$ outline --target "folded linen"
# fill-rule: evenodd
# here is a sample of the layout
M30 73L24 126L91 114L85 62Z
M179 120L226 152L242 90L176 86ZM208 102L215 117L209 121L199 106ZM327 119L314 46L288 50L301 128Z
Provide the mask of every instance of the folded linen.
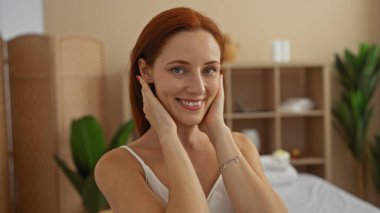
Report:
M270 155L262 155L261 158L261 162L264 170L269 171L269 170L280 171L285 171L288 166L289 163L277 157Z
M273 155L263 155L262 157L261 155L261 160L264 172L269 181L272 185L276 185L287 184L291 183L297 179L298 177L298 173L294 167L290 164L288 160L285 160Z
M283 171L267 170L266 172L264 169L264 172L269 181L272 185L277 185L290 184L294 182L298 177L298 173L294 167L290 165Z

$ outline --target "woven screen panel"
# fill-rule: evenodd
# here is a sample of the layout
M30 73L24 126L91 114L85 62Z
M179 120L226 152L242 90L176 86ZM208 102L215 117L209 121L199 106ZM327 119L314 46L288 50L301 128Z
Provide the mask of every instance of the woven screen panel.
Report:
M4 68L3 55L3 42L0 36L0 212L8 213L10 210L9 201L10 203L9 192L9 187L8 182L9 178L8 165L8 145L7 141L6 118L5 108L4 85L4 71L3 66Z
M14 178L15 188L15 207L16 213L45 213L58 212L58 170L52 158L53 154L56 153L56 140L55 133L56 125L54 119L54 84L51 73L52 62L51 43L49 37L45 36L29 35L31 36L22 36L11 40L8 44L11 98L13 139Z
M56 153L73 167L69 142L69 133L71 121L85 115L93 115L102 123L104 123L106 113L105 73L104 47L102 42L92 38L73 36L54 37L40 36L22 36L11 41L9 45L9 52L11 71L11 83L12 117L14 132L15 189L16 201L16 212L41 213L47 212L68 213L83 213L83 207L79 196L62 172L58 168L52 157Z
M105 67L105 53L103 43L96 39L85 37L67 36L57 38L56 43L56 53L57 89L57 100L59 127L59 142L58 146L59 154L68 162L73 166L69 144L70 127L71 121L85 115L93 115L102 124L104 124L106 114ZM61 205L60 212L65 213L78 213L83 211L81 200L71 185L64 176L60 172L60 201Z

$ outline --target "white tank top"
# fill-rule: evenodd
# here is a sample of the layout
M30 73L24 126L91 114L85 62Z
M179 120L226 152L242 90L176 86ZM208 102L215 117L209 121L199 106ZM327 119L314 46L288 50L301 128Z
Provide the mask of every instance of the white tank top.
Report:
M235 211L229 198L225 188L223 180L221 175L220 175L214 185L209 194L207 198L208 205L211 213L234 213ZM126 149L138 160L142 167L145 173L147 183L151 189L164 203L168 204L169 192L168 190L153 172L144 162L132 149L127 146L121 146Z

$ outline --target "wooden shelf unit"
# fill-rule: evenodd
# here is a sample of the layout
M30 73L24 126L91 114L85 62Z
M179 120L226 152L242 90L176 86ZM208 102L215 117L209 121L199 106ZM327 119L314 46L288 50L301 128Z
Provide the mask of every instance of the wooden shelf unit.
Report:
M293 149L298 149L302 152L300 157L290 161L299 171L312 173L329 180L331 179L330 164L330 122L331 118L330 111L330 76L326 65L322 63L270 63L262 64L241 63L237 64L226 64L222 66L225 78L225 94L226 99L225 118L227 125L234 131L241 131L247 128L256 129L259 133L261 145L260 154L270 154L277 149L283 149L289 152ZM281 104L289 98L302 98L310 98L316 106L311 110L299 113L281 110Z

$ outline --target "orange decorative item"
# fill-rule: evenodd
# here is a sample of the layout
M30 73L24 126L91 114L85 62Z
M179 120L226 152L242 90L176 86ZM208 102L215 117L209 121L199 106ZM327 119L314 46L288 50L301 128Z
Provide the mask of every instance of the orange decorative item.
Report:
M231 62L235 61L237 55L238 49L239 49L237 44L236 44L232 41L232 37L228 34L225 34L224 37L225 41L224 48L225 48L224 55L224 61L227 62Z
M293 148L291 151L291 157L294 159L296 159L300 157L301 155L301 150L297 148Z

